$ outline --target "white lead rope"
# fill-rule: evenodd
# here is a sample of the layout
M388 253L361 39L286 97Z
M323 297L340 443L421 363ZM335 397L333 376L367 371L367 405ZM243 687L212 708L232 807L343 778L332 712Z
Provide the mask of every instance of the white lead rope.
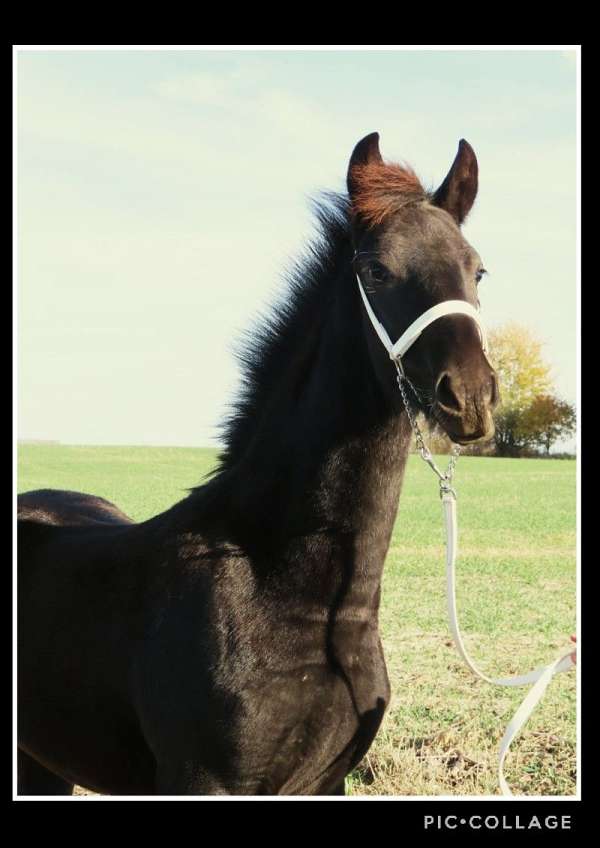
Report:
M365 309L374 329L398 371L398 384L409 419L416 436L421 457L426 461L439 478L446 534L446 555L447 601L450 626L457 649L466 664L474 674L490 684L502 686L522 686L531 684L531 688L508 725L500 745L498 768L499 781L502 792L505 796L513 796L503 775L504 761L510 745L541 699L550 681L555 674L571 669L575 664L572 658L572 650L558 658L550 664L523 675L507 678L491 678L479 670L466 651L459 628L456 604L455 573L458 539L456 496L451 484L458 447L445 474L438 469L432 456L424 443L405 392L404 381L410 384L405 375L401 359L427 326L439 318L451 314L463 314L473 318L478 328L484 353L488 350L486 332L478 310L466 301L456 300L443 301L426 311L411 324L394 344L385 328L377 318L371 306L359 276L357 275L358 286Z
M555 674L569 670L575 665L572 658L573 648L566 654L562 654L550 664L536 669L527 674L506 678L492 678L482 672L471 659L465 648L460 631L456 603L455 567L458 545L458 536L456 498L451 491L443 491L442 502L446 532L446 562L447 596L449 623L457 650L468 667L474 674L490 684L501 686L521 686L533 684L527 695L510 721L500 744L498 767L498 777L503 796L513 796L504 777L503 769L506 755L511 744L543 696L548 685Z

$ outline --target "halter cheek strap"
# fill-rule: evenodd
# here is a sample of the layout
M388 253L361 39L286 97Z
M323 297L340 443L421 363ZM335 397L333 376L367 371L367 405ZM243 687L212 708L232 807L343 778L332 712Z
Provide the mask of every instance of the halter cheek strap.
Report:
M397 341L393 343L383 325L377 318L370 304L359 276L357 275L358 287L368 316L375 331L391 359L396 362L403 371L401 359L427 326L443 316L454 314L463 314L473 319L478 327L483 351L487 352L487 336L478 310L466 301L460 300L446 300L432 307L419 316L405 331Z

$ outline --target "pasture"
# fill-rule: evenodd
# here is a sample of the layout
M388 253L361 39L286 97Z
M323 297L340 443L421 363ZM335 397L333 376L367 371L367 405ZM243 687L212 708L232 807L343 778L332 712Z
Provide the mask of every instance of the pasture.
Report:
M433 474L416 455L410 457L384 575L380 621L393 699L370 753L346 781L350 795L497 795L496 759L499 739L526 690L495 688L473 677L455 652L446 622L443 525L437 484ZM465 457L459 460L455 481L458 492L459 533L458 600L465 641L476 662L489 674L508 676L550 661L575 631L576 537L575 462L570 460L525 460ZM19 448L18 492L50 487L90 492L114 502L135 520L142 521L185 497L187 488L197 485L214 464L216 453L213 449L124 447L86 447L31 444ZM515 795L574 795L576 761L576 682L572 673L557 676L509 755L504 773Z

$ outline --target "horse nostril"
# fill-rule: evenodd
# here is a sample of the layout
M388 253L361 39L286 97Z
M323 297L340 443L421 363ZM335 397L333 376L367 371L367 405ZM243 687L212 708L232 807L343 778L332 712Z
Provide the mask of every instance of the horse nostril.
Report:
M463 413L465 406L464 401L460 395L464 395L464 388L461 393L456 381L453 382L452 378L449 373L444 373L438 381L435 392L438 403L445 409L454 413Z

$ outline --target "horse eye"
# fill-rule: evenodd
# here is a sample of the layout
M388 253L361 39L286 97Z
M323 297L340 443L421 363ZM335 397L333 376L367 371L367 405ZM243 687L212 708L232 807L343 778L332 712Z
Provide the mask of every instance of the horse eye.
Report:
M384 265L378 261L374 261L369 263L368 269L372 282L382 283L388 281L390 277L390 273Z
M480 268L476 273L475 277L477 285L480 282L483 277L487 273L486 269L482 268Z

